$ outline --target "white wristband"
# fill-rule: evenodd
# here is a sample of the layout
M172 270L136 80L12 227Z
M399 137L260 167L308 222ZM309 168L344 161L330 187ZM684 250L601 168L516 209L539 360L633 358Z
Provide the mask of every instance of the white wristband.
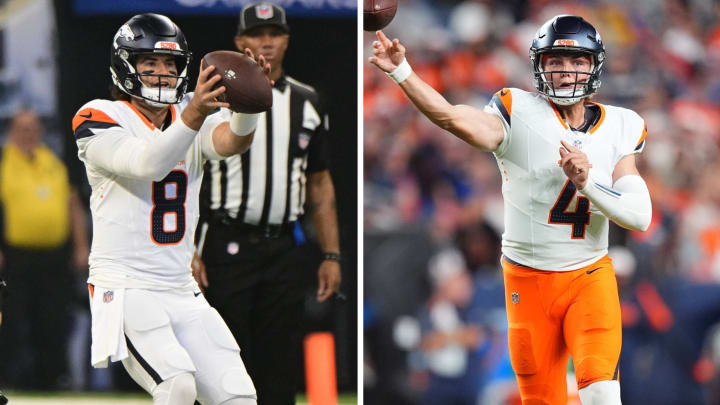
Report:
M239 136L247 136L255 130L259 114L249 114L233 112L232 116L229 122L230 128L234 135Z
M411 67L407 61L407 59L403 59L402 63L395 69L391 72L386 74L394 81L399 84L405 80L411 75L412 71Z

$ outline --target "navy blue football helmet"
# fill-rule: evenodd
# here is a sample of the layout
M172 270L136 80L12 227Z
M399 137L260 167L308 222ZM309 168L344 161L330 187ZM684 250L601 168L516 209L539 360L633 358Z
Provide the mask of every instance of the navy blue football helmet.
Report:
M599 32L588 22L579 16L567 15L558 15L544 23L538 30L533 40L530 50L530 60L533 68L535 85L536 89L547 96L554 102L561 105L572 105L597 92L601 84L600 76L606 57L605 49ZM543 67L543 55L550 53L578 53L588 55L591 59L591 69L589 74L574 72L555 72L545 71ZM575 75L575 86L571 89L555 89L552 80L552 74L570 73Z
M110 67L113 83L122 91L133 97L144 99L152 106L159 107L180 102L185 94L188 86L187 69L192 56L183 32L167 17L159 14L146 13L134 16L119 28L113 39L111 50L111 63ZM165 75L136 72L137 57L142 54L151 54L170 55L174 57L177 70L177 75ZM174 88L149 87L140 80L141 76L173 78L177 80Z

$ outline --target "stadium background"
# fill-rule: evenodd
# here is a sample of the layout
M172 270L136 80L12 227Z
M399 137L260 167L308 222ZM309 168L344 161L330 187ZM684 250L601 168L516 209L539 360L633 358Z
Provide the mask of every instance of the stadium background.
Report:
M71 118L81 105L94 98L109 98L109 56L111 39L118 28L132 15L143 12L161 12L172 18L185 34L194 57L189 72L193 88L200 60L205 53L221 49L235 50L232 39L236 30L239 11L249 0L223 1L160 1L156 0L117 2L30 0L11 0L0 3L0 82L2 86L0 116L3 132L8 120L19 106L28 105L40 112L48 130L45 140L65 161L74 185L79 188L86 204L90 193L83 166L76 156L76 149L70 126ZM357 380L357 236L357 152L355 138L357 131L357 45L356 5L354 1L318 1L311 4L288 1L278 1L287 8L291 38L284 65L287 73L304 82L315 85L328 101L332 132L331 145L331 168L336 188L343 260L343 283L341 289L348 298L321 305L316 303L311 291L306 302L305 318L308 331L329 330L335 334L336 364L339 390L354 394ZM58 286L75 295L72 338L68 342L68 366L66 375L54 389L81 390L136 390L135 386L118 366L107 371L88 370L89 340L87 297L81 276L74 287ZM313 279L319 253L315 245L310 252L308 276ZM0 389L24 389L4 386L0 381ZM303 364L293 365L302 373Z
M597 101L634 109L648 122L647 146L637 163L649 187L654 207L652 226L644 234L612 228L611 245L620 285L624 327L620 377L624 404L720 404L720 335L717 328L720 317L720 165L717 160L720 131L720 3L710 0L588 0L575 2L542 0L400 0L396 18L385 30L389 38L399 38L409 51L407 57L414 70L453 103L483 107L502 86L534 91L527 49L537 28L550 17L564 13L581 15L597 27L604 39L608 56ZM367 61L375 34L364 33L364 267L364 398L366 404L519 404L508 358L502 277L499 267L499 236L503 229L500 175L492 154L480 153L436 127L413 108L396 85ZM568 387L577 386L571 376ZM569 402L578 403L574 394Z

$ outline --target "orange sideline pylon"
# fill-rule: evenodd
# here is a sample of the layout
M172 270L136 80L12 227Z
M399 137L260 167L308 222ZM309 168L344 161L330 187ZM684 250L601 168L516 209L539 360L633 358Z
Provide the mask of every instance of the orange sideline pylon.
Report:
M334 339L332 334L328 332L318 332L307 335L304 340L305 368L307 395L309 405L337 405L338 401L336 378Z

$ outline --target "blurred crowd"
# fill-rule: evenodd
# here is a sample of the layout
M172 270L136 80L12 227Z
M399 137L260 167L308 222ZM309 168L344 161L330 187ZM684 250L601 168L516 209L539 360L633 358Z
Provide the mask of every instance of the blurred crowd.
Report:
M442 1L400 0L396 19L384 30L389 38L398 38L408 49L407 57L415 72L453 103L484 107L497 90L510 86L534 92L528 50L534 33L542 23L557 14L576 14L590 21L601 32L608 54L597 102L631 108L647 120L648 145L637 161L650 190L654 208L651 228L643 234L612 227L611 237L623 308L624 337L621 364L623 403L683 404L720 403L720 387L717 370L720 365L720 249L720 134L720 3L712 0L605 0L566 1L534 0L490 0ZM501 271L499 267L499 235L504 231L500 177L493 155L479 152L436 127L412 107L398 87L374 66L364 62L365 385L367 403L513 403L513 376L507 361ZM364 33L364 57L370 56L374 33Z

